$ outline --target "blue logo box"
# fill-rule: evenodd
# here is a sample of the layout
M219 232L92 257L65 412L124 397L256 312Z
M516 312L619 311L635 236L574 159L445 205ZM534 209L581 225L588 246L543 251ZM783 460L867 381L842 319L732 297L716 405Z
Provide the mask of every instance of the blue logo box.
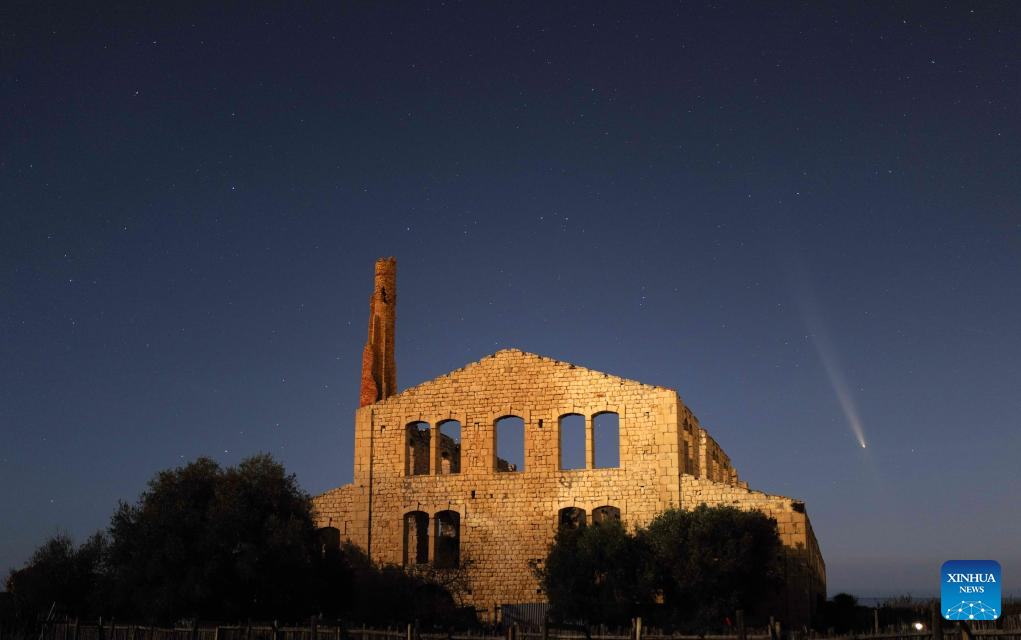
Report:
M999 562L988 560L953 560L943 563L941 573L941 606L943 617L950 620L995 620L1001 615L1001 568Z

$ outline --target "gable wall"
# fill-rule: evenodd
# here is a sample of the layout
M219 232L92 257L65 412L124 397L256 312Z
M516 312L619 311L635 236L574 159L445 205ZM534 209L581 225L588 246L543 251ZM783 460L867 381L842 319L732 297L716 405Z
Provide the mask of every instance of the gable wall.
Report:
M565 507L581 507L589 513L603 504L619 508L624 522L645 523L661 510L679 505L679 439L677 427L678 399L675 391L630 381L517 351L502 351L487 359L360 410L359 423L363 428L371 423L372 491L371 553L374 559L400 564L405 558L404 514L419 510L431 515L450 509L461 515L461 554L472 563L472 603L487 610L502 602L531 602L544 600L531 567L544 558L556 528L558 511ZM559 416L577 412L589 418L603 410L619 414L620 467L559 471ZM435 425L450 418L461 422L461 473L448 475L407 475L407 423L422 421ZM517 415L525 421L525 463L522 472L496 472L495 421L505 415Z
M648 385L510 349L361 409L356 412L354 483L314 498L319 525L338 527L342 537L369 551L375 561L402 564L408 546L415 548L405 529L405 515L414 511L427 513L431 546L437 513L452 510L460 517L460 550L469 568L470 591L464 600L490 619L496 604L545 601L532 569L540 565L555 534L559 510L569 506L583 508L591 521L593 509L606 505L617 507L626 525L646 525L656 514L671 507L691 508L703 503L760 510L777 519L786 552L788 573L793 589L781 604L788 620L807 620L816 595L825 593L825 567L803 506L788 498L751 491L740 481L728 457L673 390ZM602 410L619 413L620 461L619 468L559 470L559 416L575 412L590 418ZM525 470L514 472L496 472L495 420L508 415L520 416L525 422ZM434 428L450 418L460 422L460 473L438 474L440 452L455 450ZM433 425L431 440L442 444L428 451L418 432L409 440L406 426L419 420ZM428 475L408 475L409 459L436 458Z

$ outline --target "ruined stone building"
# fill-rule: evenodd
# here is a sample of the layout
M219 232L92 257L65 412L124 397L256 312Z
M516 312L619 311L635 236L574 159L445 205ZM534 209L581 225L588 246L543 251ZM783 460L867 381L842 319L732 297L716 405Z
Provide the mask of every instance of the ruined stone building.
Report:
M807 621L819 597L825 597L825 566L803 501L752 490L740 479L730 460L673 389L646 384L515 349L502 350L452 372L397 392L394 352L396 263L393 258L377 260L367 342L363 353L360 407L355 413L354 482L316 496L314 506L319 524L335 536L358 545L378 562L453 568L466 559L471 586L465 599L480 611L492 611L496 605L543 602L544 596L532 569L543 562L557 527L618 518L629 526L647 524L655 515L671 507L692 508L700 504L729 505L763 512L776 519L785 550L787 589L776 613L795 625ZM523 465L509 463L497 447L511 432L519 436ZM584 444L584 463L567 466L562 445L569 436Z

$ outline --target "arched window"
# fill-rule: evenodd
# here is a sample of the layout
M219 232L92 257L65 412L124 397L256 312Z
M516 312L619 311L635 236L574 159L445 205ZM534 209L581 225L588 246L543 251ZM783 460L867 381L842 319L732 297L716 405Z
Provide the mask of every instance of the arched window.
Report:
M403 560L404 566L409 566L428 563L429 549L429 539L428 535L429 517L427 513L420 511L413 511L405 514L404 519L404 545Z
M340 545L340 530L332 526L328 526L317 529L317 536L320 548L321 556L325 558L329 555L339 553Z
M621 518L619 508L607 505L595 508L592 512L592 520L594 525L599 525L603 523L615 521L619 522Z
M559 428L559 466L560 470L584 469L586 465L585 459L586 447L586 431L585 416L574 413L561 415L558 422Z
M583 509L576 507L568 507L561 509L558 513L558 527L562 528L575 529L586 525L586 513Z
M431 428L427 422L416 421L408 424L406 428L406 475L426 475L430 473Z
M619 415L614 412L602 412L593 415L593 433L594 467L599 468L620 467L620 442Z
M523 471L525 467L524 436L524 420L517 416L507 416L497 419L494 426L495 434L495 472L506 472Z
M434 563L434 567L438 569L453 569L458 567L460 563L460 515L455 511L448 510L439 512L435 516L435 538L436 542Z
M447 420L439 423L439 447L438 474L456 474L460 472L461 458L461 423L456 420Z

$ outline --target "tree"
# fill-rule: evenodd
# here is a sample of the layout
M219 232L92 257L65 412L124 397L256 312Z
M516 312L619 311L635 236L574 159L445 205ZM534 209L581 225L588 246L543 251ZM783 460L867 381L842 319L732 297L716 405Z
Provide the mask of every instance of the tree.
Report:
M108 542L103 533L96 533L77 548L69 535L59 534L49 539L38 548L24 568L11 571L7 579L6 588L11 597L13 610L22 617L31 620L46 614L53 607L58 614L85 617L97 616L103 613L105 586L105 560Z
M407 572L427 583L442 587L451 597L458 607L467 607L468 598L471 593L471 574L474 563L469 556L458 549L456 564L436 567L436 564L412 565L405 568ZM442 540L449 545L449 539L439 538L437 544Z
M294 619L312 610L315 571L313 567L317 539L309 497L289 474L268 455L256 455L224 470L212 459L201 458L185 466L159 473L134 505L122 503L111 520L109 565L118 615L162 621L194 616L213 619L277 618Z
M597 623L623 624L636 615L645 615L662 624L702 631L717 629L738 609L754 611L756 605L768 600L779 586L781 545L775 521L761 513L743 511L730 507L710 508L703 505L691 511L670 510L658 515L648 527L629 534L617 521L591 526L563 527L557 532L543 568L537 573L555 611L563 617Z
M355 588L345 592L342 598L330 598L340 604L340 616L349 620L376 626L417 622L424 628L443 628L471 626L477 622L473 609L459 606L446 582L463 571L458 570L429 571L410 573L398 565L373 563L361 549L349 544L341 546L340 558L346 567L345 571Z
M816 625L822 629L831 629L834 633L841 634L866 631L872 626L871 611L867 608L859 605L857 599L852 595L845 593L840 593L835 595L828 601L823 602L816 614Z
M640 534L653 549L658 570L657 583L662 590L665 613L671 622L700 630L717 628L738 609L751 610L773 596L781 583L781 561L782 547L775 520L759 512L742 510L732 507L708 507L704 504L691 511L672 509L661 514Z
M77 548L67 536L56 536L40 547L23 569L11 572L6 585L11 597L3 606L13 609L20 624L31 625L56 602L57 612L87 618L114 615L119 618L167 624L186 617L225 621L251 619L298 620L317 613L373 624L419 621L427 625L453 621L464 613L450 593L453 588L466 588L464 565L426 575L409 575L401 567L374 564L361 550L315 528L310 498L297 484L296 479L268 455L256 455L233 467L224 468L204 457L184 466L158 473L134 504L122 503L112 517L108 535L98 534Z
M654 599L654 570L651 549L644 539L630 535L618 521L611 521L592 526L562 527L557 532L543 568L536 572L557 615L568 620L582 619L594 623L621 624L649 609Z

